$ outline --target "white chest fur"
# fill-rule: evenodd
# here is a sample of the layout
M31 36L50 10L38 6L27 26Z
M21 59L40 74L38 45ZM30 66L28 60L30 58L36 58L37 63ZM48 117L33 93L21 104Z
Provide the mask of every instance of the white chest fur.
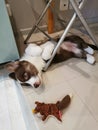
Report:
M50 41L47 42L40 46L37 45L32 43L28 45L28 46L25 50L25 52L23 56L20 60L21 61L23 61L24 60L29 62L33 64L33 66L34 64L36 68L40 71L42 71L42 70L45 66L46 62L45 64L45 60L49 60L51 57L52 52L54 48L54 44Z

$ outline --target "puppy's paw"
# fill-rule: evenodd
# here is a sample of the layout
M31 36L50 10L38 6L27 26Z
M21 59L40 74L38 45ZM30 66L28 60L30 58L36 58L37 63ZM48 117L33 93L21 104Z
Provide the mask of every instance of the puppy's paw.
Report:
M92 48L88 46L88 47L84 49L84 51L92 55L94 54L94 50Z
M86 55L87 57L87 59L86 59L88 63L93 64L95 63L95 59L92 55L88 54Z
M51 58L51 54L52 54L54 48L54 44L52 42L48 41L45 45L42 53L42 58L45 60L49 60Z
M25 48L25 53L31 56L40 56L42 52L42 51L41 47L35 44L31 43L31 45L30 43L26 49Z

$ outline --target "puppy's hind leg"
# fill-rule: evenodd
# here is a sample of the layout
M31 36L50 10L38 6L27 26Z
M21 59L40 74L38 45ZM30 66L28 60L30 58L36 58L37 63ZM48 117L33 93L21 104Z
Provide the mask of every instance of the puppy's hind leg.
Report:
M95 63L95 59L94 56L93 56L82 50L81 49L80 53L74 53L75 57L79 58L83 58L84 59L90 64L94 64Z
M89 54L93 55L94 53L94 49L93 49L89 46L85 48L84 47L84 51L88 53Z
M91 64L94 64L95 62L95 57L89 54L86 54L86 61Z
M81 49L77 48L73 48L75 49L71 51L73 52L75 57L80 58L86 59L86 52Z
M86 55L86 61L90 64L94 64L95 62L95 57L93 56L94 52L94 49L91 47L89 47L91 46L87 44L85 44L84 47L84 49L83 49ZM95 45L91 45L92 46L93 46Z

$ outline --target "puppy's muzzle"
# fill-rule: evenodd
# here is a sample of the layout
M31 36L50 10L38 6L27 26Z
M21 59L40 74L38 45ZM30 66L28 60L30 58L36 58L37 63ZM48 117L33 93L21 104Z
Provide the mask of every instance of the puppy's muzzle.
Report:
M41 84L41 82L35 82L34 85L35 88L38 88Z

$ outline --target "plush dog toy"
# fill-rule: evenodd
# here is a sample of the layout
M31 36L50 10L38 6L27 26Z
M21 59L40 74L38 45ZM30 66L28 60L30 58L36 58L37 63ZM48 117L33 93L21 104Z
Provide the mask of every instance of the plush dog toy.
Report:
M49 103L47 104L43 102L42 103L37 101L35 102L36 106L35 109L32 110L32 112L36 114L39 113L40 113L41 116L42 114L42 120L44 121L49 115L53 115L54 116L60 121L62 121L61 116L62 118L62 111L69 106L69 105L71 101L72 95L67 95L60 101L55 102L57 103Z

